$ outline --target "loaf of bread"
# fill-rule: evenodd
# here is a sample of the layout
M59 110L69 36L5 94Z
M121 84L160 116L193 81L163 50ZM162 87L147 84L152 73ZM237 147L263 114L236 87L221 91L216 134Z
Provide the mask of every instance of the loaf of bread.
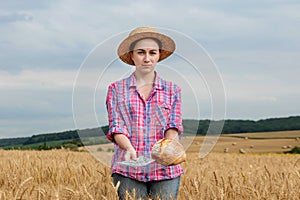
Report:
M158 141L153 145L152 150L152 158L157 161L156 162L165 166L177 165L185 161L186 161L186 155L185 151L183 147L179 142L178 140L167 138L165 138Z

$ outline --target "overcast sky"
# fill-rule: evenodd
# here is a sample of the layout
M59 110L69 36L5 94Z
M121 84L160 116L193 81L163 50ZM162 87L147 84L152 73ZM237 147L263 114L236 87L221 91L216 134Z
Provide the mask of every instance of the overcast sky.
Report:
M0 1L0 89L1 93L0 104L0 138L11 137L19 137L78 128L74 123L72 105L72 95L74 83L79 69L87 58L107 40L114 39L138 26L151 26L182 34L199 44L210 57L220 75L222 82L226 96L226 110L225 119L251 119L256 120L274 117L283 117L300 115L300 63L300 2L295 0L235 1L231 0L217 1L182 1L177 3L162 1L109 1L105 2L72 0L66 1L13 1ZM205 88L205 78L199 78L199 86L194 82L189 84L182 75L186 68L178 53L173 58L165 61L160 68L160 76L180 82L183 90L184 118L192 118L196 115L191 114L196 104L200 107L200 119L211 118L211 110L205 105L212 101L209 89ZM114 77L108 78L98 84L95 95L99 102L95 104L97 119L100 125L105 124L106 118L104 99L107 85ZM131 73L130 68L115 60L111 66L111 74L116 69L122 68L118 77ZM170 74L168 70L171 65L182 66L183 72L178 68ZM102 60L108 59L101 54L97 59ZM86 127L95 125L87 123L81 126ZM190 97L201 96L198 100ZM202 95L197 94L202 89Z

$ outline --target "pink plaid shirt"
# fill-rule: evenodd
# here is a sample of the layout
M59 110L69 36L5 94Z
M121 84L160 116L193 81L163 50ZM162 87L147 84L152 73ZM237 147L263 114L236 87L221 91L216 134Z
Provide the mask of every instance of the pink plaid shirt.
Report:
M181 108L181 89L173 83L162 79L156 74L156 78L149 96L146 101L142 98L136 85L134 74L122 80L113 83L109 86L106 101L109 123L109 130L105 137L114 142L113 135L115 133L123 134L128 137L131 143L135 149L138 157L141 156L151 158L151 153L152 147L156 142L164 137L164 132L170 128L176 128L181 138L183 130ZM166 167L154 162L146 166L140 167L131 167L118 164L119 161L124 161L124 157L125 151L115 143L114 148L114 153L111 164L112 168L112 173L117 173L136 180L145 182L149 181L171 179L179 176L184 173L181 165L170 166Z

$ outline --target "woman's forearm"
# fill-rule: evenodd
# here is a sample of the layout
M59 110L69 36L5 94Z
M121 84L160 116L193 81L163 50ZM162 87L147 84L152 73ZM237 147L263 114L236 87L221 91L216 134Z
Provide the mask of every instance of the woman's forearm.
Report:
M125 135L121 134L114 134L114 138L115 142L119 145L118 146L127 151L131 149L134 149L130 141Z

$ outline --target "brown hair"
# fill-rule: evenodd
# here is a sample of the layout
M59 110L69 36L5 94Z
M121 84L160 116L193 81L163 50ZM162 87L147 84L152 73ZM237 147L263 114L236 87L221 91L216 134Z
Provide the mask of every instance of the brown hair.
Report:
M162 45L162 44L160 40L156 38L148 37L146 38L142 38L135 41L131 43L130 48L129 46L129 51L132 52L133 51L136 44L140 41L144 39L151 39L155 41L158 45L159 46L159 50L161 53Z

